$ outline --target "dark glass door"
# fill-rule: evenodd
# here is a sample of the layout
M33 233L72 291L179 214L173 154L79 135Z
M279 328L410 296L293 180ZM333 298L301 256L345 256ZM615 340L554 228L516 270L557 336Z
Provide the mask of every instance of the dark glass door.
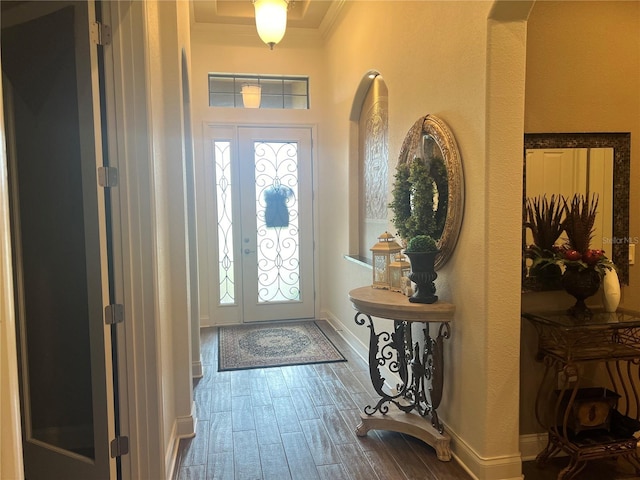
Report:
M97 181L97 168L102 165L97 78L97 48L90 38L90 24L95 18L94 2L8 2L2 1L2 60L10 183L16 302L18 325L25 470L27 479L106 479L112 476L114 462L109 454L109 440L113 434L113 405L109 331L105 325L103 311L108 299L105 193Z

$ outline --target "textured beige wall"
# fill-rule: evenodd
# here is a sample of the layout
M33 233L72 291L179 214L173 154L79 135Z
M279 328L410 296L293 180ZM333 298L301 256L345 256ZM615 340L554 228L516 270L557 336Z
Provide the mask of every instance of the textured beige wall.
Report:
M321 241L323 310L344 322L344 327L360 338L365 334L352 323L353 312L344 294L352 288L370 283L370 273L342 259L343 250L335 245L348 245L347 230L349 215L343 208L356 181L349 174L349 164L353 157L353 141L346 124L355 90L363 74L370 69L380 71L389 89L389 154L394 165L405 133L417 118L430 112L447 121L460 147L465 177L465 213L458 245L452 259L440 272L436 283L441 299L455 303L457 310L453 325L453 335L448 345L445 396L440 413L455 438L458 454L475 463L474 472L479 478L507 478L518 475L506 467L501 476L486 465L509 464L518 452L519 267L514 263L519 257L519 248L504 241L519 236L521 168L512 164L509 156L520 157L522 128L517 116L501 116L512 108L522 110L523 97L512 97L511 83L518 79L510 76L488 77L487 45L497 55L521 69L520 84L524 82L524 51L512 58L500 48L511 38L518 38L518 26L492 27L487 19L493 2L346 2L345 11L327 46L329 98L326 127L332 143L326 144L320 171L320 179L333 175L333 183L320 185L320 224L338 226L331 230L331 241ZM508 142L514 126L519 147Z
M593 2L545 1L535 3L528 22L526 94L525 99L525 132L631 132L630 237L640 237L640 53L640 1L597 1ZM535 349L535 333L531 326L523 324L521 434L535 432L541 429L532 418L534 394L542 369L531 359ZM571 298L562 291L523 295L523 309L551 306L565 308L571 304ZM622 289L622 305L628 308L640 309L640 268L637 264L629 267L630 285ZM601 297L595 296L591 301L598 302Z

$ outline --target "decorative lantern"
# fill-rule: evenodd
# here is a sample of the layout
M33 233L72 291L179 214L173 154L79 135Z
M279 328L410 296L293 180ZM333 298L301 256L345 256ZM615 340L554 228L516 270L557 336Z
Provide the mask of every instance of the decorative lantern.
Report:
M401 251L402 247L395 241L393 236L387 232L385 232L378 237L378 242L371 248L373 259L373 288L390 289L389 266L395 258L395 255Z
M397 253L395 256L394 261L389 264L389 276L390 290L398 292L403 292L403 285L402 278L407 277L411 271L411 264L405 260L406 257L401 253Z

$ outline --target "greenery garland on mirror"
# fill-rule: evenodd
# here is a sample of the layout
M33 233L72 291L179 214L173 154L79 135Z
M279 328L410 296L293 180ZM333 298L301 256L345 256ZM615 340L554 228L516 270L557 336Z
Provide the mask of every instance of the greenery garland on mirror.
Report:
M395 226L398 234L402 239L407 240L410 238L408 221L411 217L411 184L409 180L410 168L409 164L402 164L397 167L394 177L395 179L392 192L393 200L389 205L393 212L394 216L391 221Z
M446 218L448 197L448 190L446 176L446 168L442 159L435 156L428 162L416 157L412 162L398 165L396 171L392 194L394 200L389 204L394 216L391 220L397 229L397 233L405 242L418 235L428 235L438 241L442 234ZM437 207L434 211L434 198L437 198Z

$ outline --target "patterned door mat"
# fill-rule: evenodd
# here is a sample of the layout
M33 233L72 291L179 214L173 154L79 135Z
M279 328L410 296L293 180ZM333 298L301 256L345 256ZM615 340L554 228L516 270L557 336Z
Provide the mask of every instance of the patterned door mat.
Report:
M218 370L221 371L321 363L341 362L346 360L315 322L309 321L299 322L275 323L255 325L244 325L219 327L218 334Z

